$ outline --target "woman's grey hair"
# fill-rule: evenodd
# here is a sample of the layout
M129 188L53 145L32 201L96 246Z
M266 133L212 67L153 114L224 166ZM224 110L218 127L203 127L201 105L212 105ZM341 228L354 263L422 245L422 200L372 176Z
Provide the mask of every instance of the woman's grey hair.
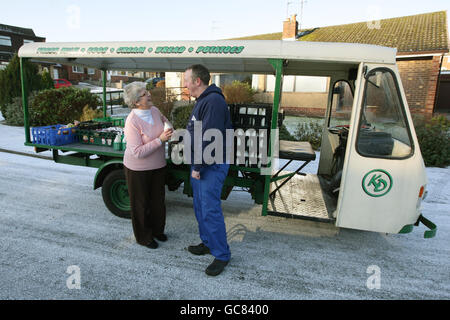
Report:
M124 94L124 101L129 107L130 108L137 108L136 104L138 101L143 90L146 90L146 83L137 81L135 81L125 86L123 94Z

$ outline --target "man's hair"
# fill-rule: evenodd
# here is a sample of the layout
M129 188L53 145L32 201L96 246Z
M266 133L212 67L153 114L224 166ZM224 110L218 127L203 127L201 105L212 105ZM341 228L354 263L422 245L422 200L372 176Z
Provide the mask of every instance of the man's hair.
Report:
M190 70L192 70L192 80L195 81L199 77L203 84L208 85L210 80L210 74L208 69L204 66L200 64L194 64L196 65L192 65L185 70L185 71Z

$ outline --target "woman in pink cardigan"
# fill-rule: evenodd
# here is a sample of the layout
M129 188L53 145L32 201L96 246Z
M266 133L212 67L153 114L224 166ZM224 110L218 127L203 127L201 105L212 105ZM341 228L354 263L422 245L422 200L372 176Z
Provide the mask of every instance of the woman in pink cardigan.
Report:
M166 216L165 199L165 171L166 167L165 152L165 142L171 137L173 129L164 130L165 123L172 127L169 122L153 104L149 93L144 82L134 82L124 87L124 102L132 109L126 120L125 126L126 148L123 162L130 200L132 224L134 233L137 243L156 250L158 244L154 239L161 241L167 241L167 237L164 233Z

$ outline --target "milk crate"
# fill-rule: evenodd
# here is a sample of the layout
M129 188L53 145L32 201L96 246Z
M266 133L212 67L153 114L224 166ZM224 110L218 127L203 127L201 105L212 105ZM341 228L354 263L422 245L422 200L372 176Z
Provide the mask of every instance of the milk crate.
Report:
M70 128L64 128L64 125L59 124L50 126L35 127L31 128L33 143L37 144L58 146L73 143L78 141L77 130L78 129L74 127Z
M233 128L237 129L238 128L246 129L250 128L259 129L270 129L270 122L272 114L272 104L256 103L250 103L248 104L230 104L229 107Z

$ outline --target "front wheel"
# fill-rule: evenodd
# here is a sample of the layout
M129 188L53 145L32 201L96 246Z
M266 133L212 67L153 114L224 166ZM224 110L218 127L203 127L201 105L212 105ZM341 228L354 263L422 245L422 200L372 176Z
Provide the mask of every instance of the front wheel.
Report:
M126 181L125 175L122 169L118 169L110 172L106 177L103 182L102 189L102 196L105 204L108 209L115 215L119 217L124 218L131 219L131 212L129 196Z

